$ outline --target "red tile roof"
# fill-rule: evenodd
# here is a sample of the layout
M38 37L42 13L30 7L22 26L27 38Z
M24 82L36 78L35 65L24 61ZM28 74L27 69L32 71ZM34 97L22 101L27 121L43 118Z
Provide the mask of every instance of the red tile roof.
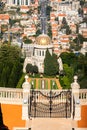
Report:
M9 20L10 16L7 14L0 14L0 20Z

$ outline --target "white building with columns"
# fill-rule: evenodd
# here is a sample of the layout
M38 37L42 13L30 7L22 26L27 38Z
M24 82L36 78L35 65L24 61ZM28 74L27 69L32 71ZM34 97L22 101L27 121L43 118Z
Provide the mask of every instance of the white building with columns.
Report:
M23 47L23 48L26 53L27 50L27 52L24 64L23 72L26 72L26 65L29 63L33 65L39 66L38 67L38 69L40 73L43 73L44 71L44 59L46 54L46 50L48 49L50 53L51 54L52 54L53 48L53 43L52 45L51 40L49 36L45 34L43 34L39 35L36 39L36 40L34 44L30 44L29 47L26 48L25 44Z
M30 0L6 0L7 5L10 6L14 6L18 5L19 6L23 5L28 6L30 5Z

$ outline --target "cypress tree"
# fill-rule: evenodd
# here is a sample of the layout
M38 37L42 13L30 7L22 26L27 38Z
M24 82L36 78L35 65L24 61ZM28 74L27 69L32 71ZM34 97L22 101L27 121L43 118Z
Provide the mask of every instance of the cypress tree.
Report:
M1 76L1 81L0 85L1 87L5 87L7 83L7 76L6 67L4 68L3 69Z
M45 74L50 76L55 75L58 73L58 69L57 56L54 54L51 55L49 52L49 50L47 48L46 55L44 61L44 72Z
M51 54L50 54L48 49L47 48L46 55L44 61L44 72L46 75L50 75L51 63Z

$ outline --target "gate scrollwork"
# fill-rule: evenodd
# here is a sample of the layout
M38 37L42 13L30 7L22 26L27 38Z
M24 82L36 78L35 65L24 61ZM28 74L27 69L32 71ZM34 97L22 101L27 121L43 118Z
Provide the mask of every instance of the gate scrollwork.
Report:
M42 117L40 118L44 117L57 118L70 118L71 116L71 92L70 90L66 91L60 91L62 92L56 91L51 91L53 90L48 91L32 90L31 89L30 95L30 99L29 112L29 116L34 117Z

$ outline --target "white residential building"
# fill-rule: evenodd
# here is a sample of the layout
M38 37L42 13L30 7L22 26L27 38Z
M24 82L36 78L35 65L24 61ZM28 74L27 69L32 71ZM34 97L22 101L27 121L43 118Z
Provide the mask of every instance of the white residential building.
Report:
M7 0L6 2L8 6L13 6L20 5L18 6L23 5L28 5L29 7L30 3L30 0Z

